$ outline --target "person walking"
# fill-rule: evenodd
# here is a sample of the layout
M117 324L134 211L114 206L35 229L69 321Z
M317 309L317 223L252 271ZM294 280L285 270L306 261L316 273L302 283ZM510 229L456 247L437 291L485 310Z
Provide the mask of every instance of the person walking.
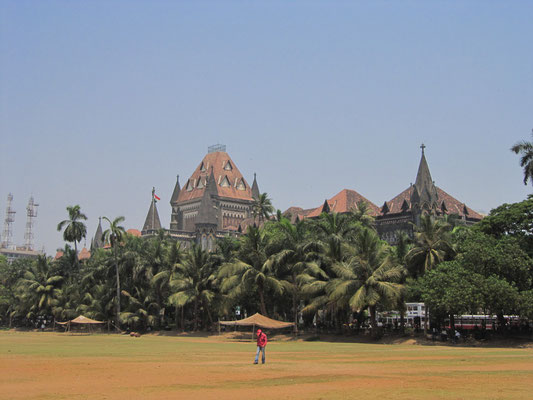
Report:
M258 329L257 332L257 350L254 362L254 364L258 364L258 361L260 352L262 352L262 364L266 363L265 362L265 350L267 343L267 337L265 333L260 330L262 329Z

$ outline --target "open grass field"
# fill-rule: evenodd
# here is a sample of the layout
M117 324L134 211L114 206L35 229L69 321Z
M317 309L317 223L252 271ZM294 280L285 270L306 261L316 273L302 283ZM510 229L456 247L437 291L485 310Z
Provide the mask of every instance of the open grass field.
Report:
M533 348L488 348L289 341L272 341L267 347L267 364L252 365L255 348L254 343L230 341L221 337L181 337L146 335L139 338L116 335L75 335L52 333L2 331L0 335L0 399L329 399L533 399Z

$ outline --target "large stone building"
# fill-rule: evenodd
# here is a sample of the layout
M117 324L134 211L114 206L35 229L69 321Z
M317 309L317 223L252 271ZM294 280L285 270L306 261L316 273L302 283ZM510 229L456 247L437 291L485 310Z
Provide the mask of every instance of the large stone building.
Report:
M252 212L254 201L260 194L255 175L251 187L226 151L225 146L213 146L181 188L178 177L170 200L171 210L170 235L187 244L196 243L209 250L214 248L215 240L229 234L238 236L254 221ZM362 201L366 204L366 212L374 217L377 230L381 238L393 244L397 241L398 232L405 232L412 237L414 232L414 226L419 225L421 215L428 214L437 216L455 215L469 225L481 220L482 216L435 185L430 173L424 150L426 146L422 145L422 152L415 183L396 196L379 207L375 204L354 190L344 189L318 207L305 210L299 207L290 207L284 214L291 217L293 221L309 218L316 218L324 212L346 213L358 208ZM143 236L155 235L162 227L157 208L157 198L153 190L151 204L142 231Z
M461 219L465 224L471 225L479 221L484 217L434 184L424 152L425 146L421 145L422 153L416 178L415 183L389 201L384 202L379 214L376 218L376 225L381 238L386 240L390 243L395 243L397 239L397 232L402 231L413 237L413 225L419 226L421 215L428 214L436 216L455 215Z
M213 250L216 239L229 234L238 235L253 221L252 214L252 207L255 199L259 198L259 190L255 175L251 187L226 151L225 146L210 146L208 153L193 172L182 188L178 177L170 201L171 208L170 235L185 243L195 242L201 244L203 248ZM142 231L143 236L152 235L162 228L157 210L155 194L153 192L152 201Z
M385 201L381 208L353 190L345 189L330 199L326 200L322 205L315 208L305 210L298 207L292 207L285 211L284 215L291 215L292 220L317 217L323 212L330 212L345 213L357 208L359 202L366 202L368 215L374 216L377 230L381 238L392 244L396 243L398 231L404 232L413 237L413 226L419 225L421 215L428 214L437 216L450 215L456 215L468 225L472 224L481 220L483 216L473 210L435 185L430 173L424 150L426 146L422 145L422 153L416 178L415 183L389 201Z

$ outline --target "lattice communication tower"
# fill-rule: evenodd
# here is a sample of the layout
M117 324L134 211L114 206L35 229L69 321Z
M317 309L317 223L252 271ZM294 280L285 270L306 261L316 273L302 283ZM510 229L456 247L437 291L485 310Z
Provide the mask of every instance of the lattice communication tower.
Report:
M26 209L27 211L27 218L25 236L25 246L26 250L33 250L33 237L34 239L33 230L34 218L37 217L37 208L39 205L34 202L33 196L31 196L29 200L28 205Z
M12 209L12 204L13 196L10 192L7 197L7 204L5 217L4 224L4 228L2 237L1 248L9 248L12 244L12 225L15 219L15 213L17 212Z

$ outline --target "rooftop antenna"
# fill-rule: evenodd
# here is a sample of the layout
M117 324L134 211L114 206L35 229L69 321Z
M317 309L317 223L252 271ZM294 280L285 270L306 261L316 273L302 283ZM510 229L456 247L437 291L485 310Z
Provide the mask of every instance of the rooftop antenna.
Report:
M7 197L7 202L6 213L4 223L4 227L1 246L3 248L9 248L12 243L12 225L15 219L15 215L16 211L13 210L11 205L12 205L13 196L10 192Z
M37 208L39 205L34 202L33 196L31 196L29 200L27 208L26 207L27 213L27 218L25 236L24 234L25 240L25 250L33 250L33 237L34 239L33 230L34 218L37 217Z

